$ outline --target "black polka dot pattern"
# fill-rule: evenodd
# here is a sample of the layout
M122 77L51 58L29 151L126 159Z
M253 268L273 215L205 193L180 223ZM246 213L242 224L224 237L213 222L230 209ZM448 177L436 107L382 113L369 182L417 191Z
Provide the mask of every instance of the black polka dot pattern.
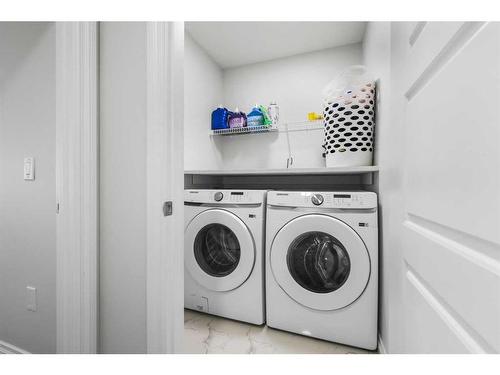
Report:
M324 118L325 134L323 147L324 151L323 156L344 152L373 152L373 139L375 119L374 117L375 83L368 83L357 92L350 93L340 97L333 103L326 103L324 110Z

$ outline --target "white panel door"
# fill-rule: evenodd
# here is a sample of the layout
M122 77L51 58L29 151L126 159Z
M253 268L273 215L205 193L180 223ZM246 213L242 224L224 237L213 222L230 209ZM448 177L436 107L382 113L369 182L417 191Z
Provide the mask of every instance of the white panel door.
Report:
M419 22L415 23L395 23L392 30L393 92L404 108L398 110L400 115L395 117L404 129L405 139L404 163L405 183L403 187L405 218L401 224L403 271L404 351L418 353L500 353L500 56L500 23Z

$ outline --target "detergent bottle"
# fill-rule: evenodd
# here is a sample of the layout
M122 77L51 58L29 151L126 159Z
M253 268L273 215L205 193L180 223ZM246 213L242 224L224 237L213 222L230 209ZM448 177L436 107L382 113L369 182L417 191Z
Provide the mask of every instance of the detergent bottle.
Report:
M212 112L211 119L211 128L212 130L229 128L228 127L228 119L229 111L221 105L219 105L217 109Z
M229 127L232 128L239 128L247 126L247 120L246 115L242 112L240 112L238 108L235 108L235 111L229 113Z
M252 110L247 116L247 126L262 126L264 123L264 117L262 112L258 105L256 104Z

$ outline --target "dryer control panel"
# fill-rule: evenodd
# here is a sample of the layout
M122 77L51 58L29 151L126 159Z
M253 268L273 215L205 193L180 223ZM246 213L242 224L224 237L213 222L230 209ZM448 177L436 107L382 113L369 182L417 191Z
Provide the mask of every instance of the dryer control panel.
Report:
M272 205L288 207L300 207L323 208L352 209L371 209L377 207L377 195L373 192L358 191L354 192L301 192L279 191L272 191L268 193L268 204Z
M258 190L207 190L201 189L199 190L185 190L184 195L184 201L188 203L213 204L260 204L265 203L266 191Z

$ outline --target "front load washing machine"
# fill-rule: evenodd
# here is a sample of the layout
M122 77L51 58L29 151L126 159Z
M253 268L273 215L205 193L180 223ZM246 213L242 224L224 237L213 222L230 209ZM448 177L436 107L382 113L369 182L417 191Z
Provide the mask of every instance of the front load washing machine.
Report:
M186 190L184 202L185 208L185 288L184 295L186 308L259 325L265 323L264 280L264 236L266 191L252 190Z
M271 327L331 341L368 349L377 349L378 236L377 219L377 195L371 192L286 192L274 191L268 193L267 204L266 261L266 300L267 324Z

